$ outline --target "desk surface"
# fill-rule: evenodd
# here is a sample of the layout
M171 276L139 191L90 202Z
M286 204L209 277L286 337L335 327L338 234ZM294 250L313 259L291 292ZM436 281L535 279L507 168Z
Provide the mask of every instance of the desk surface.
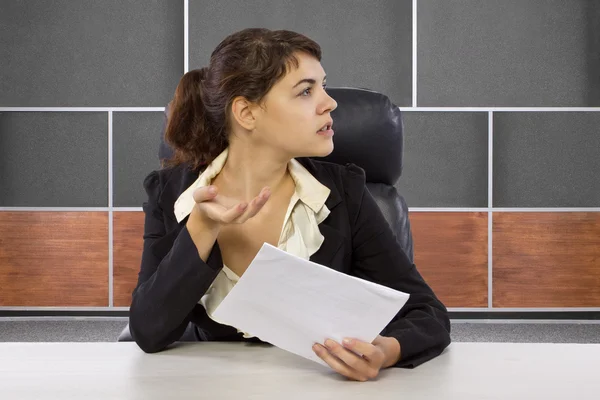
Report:
M318 364L273 347L236 343L183 343L158 354L145 354L133 343L0 343L0 397L5 400L56 399L197 399L363 399L367 398L388 399L512 399L600 399L600 344L522 344L500 343L453 343L441 356L412 370L395 368L382 371L378 380L367 382L351 382Z

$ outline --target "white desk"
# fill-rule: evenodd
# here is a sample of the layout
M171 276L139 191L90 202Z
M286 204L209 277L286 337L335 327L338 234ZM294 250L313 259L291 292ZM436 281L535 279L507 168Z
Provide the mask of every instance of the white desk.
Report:
M443 355L413 370L403 369L385 369L376 382L352 382L317 364L275 348L237 343L186 343L157 354L145 354L133 343L0 343L0 398L4 400L73 399L216 399L300 399L304 400L321 399L411 399L459 399L463 400L498 399L600 399L600 344L518 344L496 343L453 343Z

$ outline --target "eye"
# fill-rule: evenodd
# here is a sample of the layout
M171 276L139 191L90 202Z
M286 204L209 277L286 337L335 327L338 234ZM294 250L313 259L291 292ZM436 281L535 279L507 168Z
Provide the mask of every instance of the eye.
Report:
M312 87L308 87L303 91L301 92L300 96L307 96L309 95L311 90L312 90ZM328 85L324 84L322 86L324 90L326 90Z

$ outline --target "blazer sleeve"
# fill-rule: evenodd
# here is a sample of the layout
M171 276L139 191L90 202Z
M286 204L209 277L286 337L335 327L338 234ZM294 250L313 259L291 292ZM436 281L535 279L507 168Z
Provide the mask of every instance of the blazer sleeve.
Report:
M158 171L154 171L144 179L144 187L149 198L143 205L145 216L141 265L136 286L132 294L132 302L130 307L129 326L132 337L141 349L148 353L158 352L181 337L192 317L192 313L198 302L214 280L219 271L212 268L201 259L188 231L184 226L181 230L166 232L162 211L158 202L160 194L160 179ZM172 246L167 251L163 246ZM215 255L211 252L209 259ZM170 235L176 235L175 239Z
M450 323L446 308L425 281L403 250L374 199L366 187L364 170L350 163L348 168L351 183L346 190L351 218L353 250L352 260L352 272L355 276L410 294L408 301L381 333L382 336L394 337L399 341L401 348L401 358L395 366L413 368L439 355L450 343Z

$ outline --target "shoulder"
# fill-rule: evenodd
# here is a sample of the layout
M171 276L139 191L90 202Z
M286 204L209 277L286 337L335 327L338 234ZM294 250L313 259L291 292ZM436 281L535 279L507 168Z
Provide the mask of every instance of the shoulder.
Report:
M149 196L159 200L163 197L168 197L167 201L172 201L188 187L198 177L199 172L192 170L188 164L181 164L181 165L154 170L149 173L143 180L143 186Z
M146 190L150 189L153 190L161 189L173 176L177 177L178 175L182 175L183 171L183 166L175 166L177 167L172 167L154 170L147 174L143 181L143 185Z

